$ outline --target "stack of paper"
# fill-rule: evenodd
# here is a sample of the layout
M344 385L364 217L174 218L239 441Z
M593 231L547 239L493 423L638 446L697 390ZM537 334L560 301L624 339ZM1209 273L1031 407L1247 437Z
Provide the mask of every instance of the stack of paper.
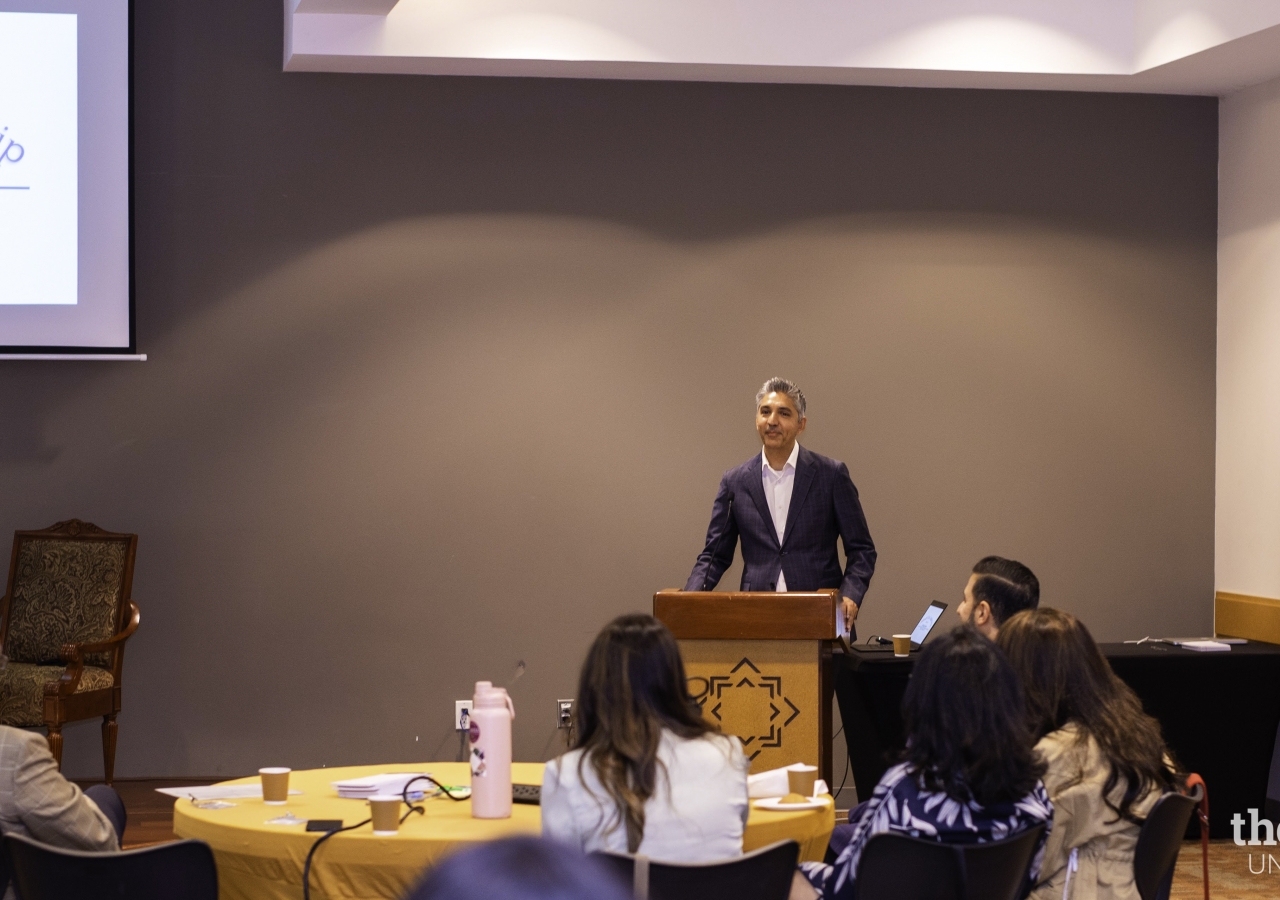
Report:
M157 792L177 798L194 800L198 802L233 799L262 799L262 790L260 782L243 784L195 786L187 787L157 788ZM298 795L302 793L299 789L289 789L289 795Z
M341 798L354 799L365 799L377 795L401 795L410 781L425 773L387 773L332 782L332 786ZM431 782L423 780L414 783L409 793L409 798L415 800L422 799L423 795L436 791L435 785Z
M1176 645L1184 649L1202 652L1214 652L1231 651L1231 646L1229 643L1208 639L1202 640L1183 640L1175 641Z

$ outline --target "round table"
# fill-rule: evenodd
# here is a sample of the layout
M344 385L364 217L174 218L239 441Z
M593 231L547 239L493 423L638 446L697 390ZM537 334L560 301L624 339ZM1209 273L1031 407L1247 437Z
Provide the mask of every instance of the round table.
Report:
M202 809L181 798L174 803L174 832L181 837L201 839L211 845L217 861L220 900L297 900L301 895L301 870L308 851L320 834L305 831L303 825L267 825L266 821L289 812L301 819L342 819L348 826L369 817L366 801L338 798L331 781L382 773L427 771L447 784L469 785L468 763L442 762L334 768L292 772L289 788L303 791L290 797L287 806L267 806L259 799L237 799L229 809ZM514 804L512 818L497 820L472 819L469 801L453 801L443 797L424 801L425 815L410 815L396 836L374 836L369 825L331 837L318 851L311 867L312 898L401 898L420 878L424 870L449 853L475 843L508 836L540 834L541 827L539 806ZM834 803L829 800L822 809L775 813L751 808L743 846L748 851L789 837L801 843L801 859L821 861L834 825ZM541 785L543 763L513 763L513 781ZM256 783L256 776L225 783Z

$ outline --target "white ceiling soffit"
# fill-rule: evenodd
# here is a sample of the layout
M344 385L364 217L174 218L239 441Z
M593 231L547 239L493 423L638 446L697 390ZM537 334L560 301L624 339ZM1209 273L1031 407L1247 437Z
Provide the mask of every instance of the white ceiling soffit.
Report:
M895 0L698 0L413 0L285 0L285 71L301 71L844 84L940 87L1119 91L1219 95L1280 76L1280 0Z
M397 0L298 0L294 12L304 14L346 14L386 16L397 5Z

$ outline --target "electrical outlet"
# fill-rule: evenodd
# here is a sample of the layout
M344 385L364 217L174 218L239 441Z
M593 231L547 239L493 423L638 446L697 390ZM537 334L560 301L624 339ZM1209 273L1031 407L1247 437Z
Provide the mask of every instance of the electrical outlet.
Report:
M455 731L468 731L470 724L470 716L473 704L472 700L455 700Z
M572 725L572 714L574 699L559 699L557 702L557 729L569 729Z

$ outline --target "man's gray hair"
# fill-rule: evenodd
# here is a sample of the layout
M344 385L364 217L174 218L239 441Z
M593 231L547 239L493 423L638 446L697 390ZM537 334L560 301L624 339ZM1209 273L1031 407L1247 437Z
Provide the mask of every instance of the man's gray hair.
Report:
M768 379L756 395L756 407L758 411L762 400L770 393L782 393L787 395L791 400L798 414L803 419L806 415L807 406L804 394L795 383L787 379L775 376Z

